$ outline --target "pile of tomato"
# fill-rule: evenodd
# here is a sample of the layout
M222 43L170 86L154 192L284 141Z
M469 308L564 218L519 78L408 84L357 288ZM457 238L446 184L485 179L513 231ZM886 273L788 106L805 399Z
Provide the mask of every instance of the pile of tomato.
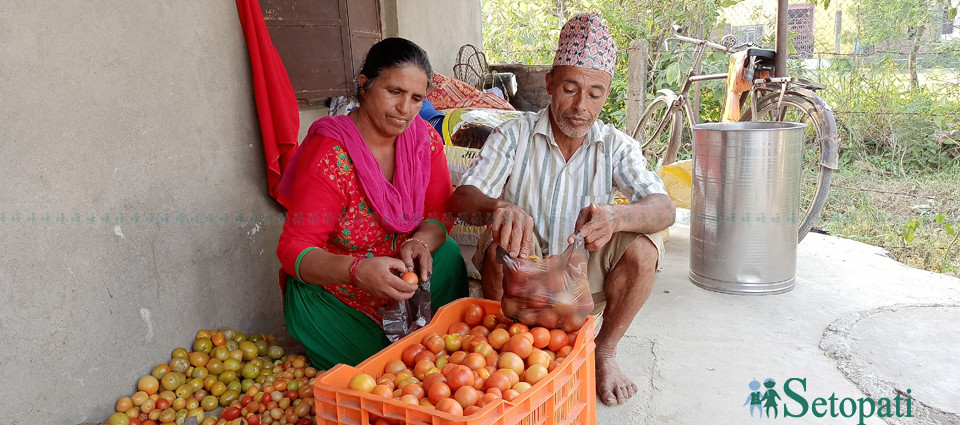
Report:
M202 330L198 332L191 351L181 347L172 351L170 361L156 366L151 373L139 379L136 392L132 396L120 398L116 404L116 412L107 419L108 425L167 425L182 424L185 418L192 417L203 425L244 423L250 425L271 424L312 425L315 409L313 381L318 374L303 355L286 355L272 336L256 334L247 335L228 328L217 330ZM213 414L220 408L219 417Z
M463 319L449 326L446 334L428 333L420 341L404 348L400 359L391 359L377 379L367 373L354 375L348 385L352 389L438 410L455 415L472 415L488 404L503 400L511 401L543 379L570 355L577 331L569 332L541 327L529 328L521 323L514 323L502 313L485 315L481 307L473 303L466 309ZM391 424L386 419L378 418L376 424Z

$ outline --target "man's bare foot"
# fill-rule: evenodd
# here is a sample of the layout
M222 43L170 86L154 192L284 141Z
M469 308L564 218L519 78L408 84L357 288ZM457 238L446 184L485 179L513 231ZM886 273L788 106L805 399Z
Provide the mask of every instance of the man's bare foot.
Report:
M596 363L597 395L603 403L609 406L616 406L624 403L638 392L638 388L621 370L616 360L615 354L608 355L597 352L595 359Z

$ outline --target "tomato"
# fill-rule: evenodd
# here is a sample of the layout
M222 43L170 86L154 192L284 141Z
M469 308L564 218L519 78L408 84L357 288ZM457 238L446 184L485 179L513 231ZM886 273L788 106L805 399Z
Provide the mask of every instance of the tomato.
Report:
M526 382L519 382L515 384L514 385L511 389L515 391L519 394L521 394L526 391L530 389L532 386L530 383Z
M468 335L471 328L471 326L466 323L462 322L455 322L449 326L447 333L450 334L459 334L462 336Z
M529 356L533 349L533 345L532 341L524 336L524 334L516 334L501 349L502 352L511 352L516 354L521 358L525 358Z
M429 392L430 388L435 384L440 383L446 383L446 376L441 373L433 373L425 376L422 382L422 387L423 385L424 390Z
M401 280L405 282L410 285L416 285L419 283L419 279L416 273L412 272L405 272L400 275Z
M517 391L511 388L503 392L503 396L502 398L507 401L511 401L518 397L520 393Z
M424 350L417 354L414 359L414 364L416 364L423 360L427 360L434 364L436 359L436 355L428 349L424 349Z
M110 415L106 423L108 425L129 425L131 419L127 415L117 412L119 413L114 413Z
M389 398L391 398L393 390L393 385L392 383L388 386L383 384L379 384L373 387L371 391L371 394ZM303 404L305 403L300 403Z
M406 347L403 351L401 357L404 364L408 367L413 367L416 363L416 356L426 349L422 344L417 343Z
M417 397L418 401L425 396L425 392L423 388L420 384L410 384L404 386L401 390L401 394L405 395L409 394Z
M479 326L475 326L470 330L469 334L472 335L478 336L485 337L490 333L489 329L481 325L477 325Z
M511 370L517 373L517 374L522 373L525 369L523 360L520 356L515 353L511 352L505 352L500 355L498 363L499 370L507 369Z
M531 385L535 384L547 376L548 372L547 367L541 364L534 364L527 369L524 375L524 380Z
M486 328L492 331L496 326L499 322L499 321L496 316L497 315L489 314L484 317L482 324L486 327Z
M523 324L519 323L515 323L511 325L510 325L508 329L508 331L511 335L515 335L524 332L528 332L529 330L527 326Z
M229 407L223 410L220 416L228 421L231 421L238 418L240 415L241 409L235 406L233 407Z
M392 359L388 361L384 369L384 372L390 374L395 374L406 368L406 366L402 360L396 359Z
M296 423L296 425L310 425L314 422L309 418L300 418ZM252 423L248 425L260 425L258 424L252 424Z
M495 352L491 345L487 342L482 342L473 347L473 352L479 354L484 357L487 357L491 355L495 354Z
M426 348L426 349L435 354L439 353L440 351L444 350L445 346L444 339L434 333L428 337L424 339L422 343Z
M471 406L475 406L481 395L473 387L465 386L458 389L454 394L454 398L462 407L466 408Z
M528 357L527 356L526 363L527 367L537 364L543 365L544 367L548 366L551 361L549 354L542 350L534 349Z
M420 399L419 399L415 396L410 394L400 395L399 401L415 405L419 405Z
M484 384L484 389L487 390L494 388L503 391L510 388L512 384L508 375L503 372L497 371L489 376L486 380Z
M559 350L556 355L557 358L564 358L569 356L572 351L572 346L567 345Z
M357 374L350 380L349 384L349 388L359 391L367 393L371 392L376 383L375 379L371 376L367 374Z
M247 425L260 425L261 421L259 416L255 414L250 414L245 418L247 422Z
M465 409L464 410L464 416L469 416L474 414L479 411L482 408L478 406L471 406Z
M420 380L423 380L425 376L427 371L435 366L433 362L427 359L424 359L417 362L413 371L415 377Z
M477 404L481 408L485 406L490 403L494 402L501 397L494 393L484 393L480 398Z
M437 410L457 416L462 416L464 412L462 406L455 399L451 398L446 398L441 400L435 405Z
M464 386L472 386L474 383L474 375L473 371L465 366L459 365L455 365L447 375L447 383L451 390L455 391Z
M484 356L480 354L476 353L469 353L465 358L462 363L465 366L473 370L484 368L486 365L486 360Z
M549 345L551 338L551 334L549 330L543 327L536 327L532 329L531 328L530 332L534 338L533 344L535 348L543 349Z
M482 323L484 318L484 313L481 307L475 304L470 304L466 309L463 320L466 324L470 325L471 327L476 326Z
M516 384L516 383L520 382L520 378L519 374L515 370L509 369L499 369L501 370L498 370L503 372L509 377L511 386Z
M440 401L444 399L449 398L451 394L451 390L449 386L444 382L436 382L429 386L427 394L429 401L435 405Z
M170 407L170 401L166 399L162 398L159 398L155 403L155 409L158 410L164 410Z
M509 341L510 335L508 331L503 329L493 329L487 337L488 342L494 350L499 350L505 344Z
M448 359L448 363L457 365L462 364L466 357L468 353L464 351L455 351Z

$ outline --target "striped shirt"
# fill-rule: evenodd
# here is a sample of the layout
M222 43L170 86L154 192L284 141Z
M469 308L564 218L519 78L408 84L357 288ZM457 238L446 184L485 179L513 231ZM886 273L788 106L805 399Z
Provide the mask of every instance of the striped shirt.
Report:
M549 107L537 112L528 112L499 126L487 139L478 157L464 175L460 184L476 186L485 195L513 203L531 215L534 222L536 236L545 255L558 254L567 247L566 238L572 234L580 210L592 203L611 204L616 190L621 193L632 203L652 194L666 194L664 184L654 172L649 171L639 143L611 125L596 121L587 134L582 145L567 162L553 137L548 111Z

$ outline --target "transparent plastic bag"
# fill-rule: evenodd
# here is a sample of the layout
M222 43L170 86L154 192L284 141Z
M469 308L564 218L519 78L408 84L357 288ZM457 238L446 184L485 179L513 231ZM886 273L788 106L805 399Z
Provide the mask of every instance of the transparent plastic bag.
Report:
M542 326L549 329L560 328L568 332L579 329L593 309L594 305L589 286L587 271L587 262L589 254L585 247L583 236L577 231L574 243L568 246L561 254L543 259L536 258L524 259L511 258L506 251L498 247L497 260L502 265L504 294L501 300L501 307L505 315L528 326Z
M430 285L429 280L418 284L418 288L410 299L399 302L393 302L384 307L383 320L383 329L389 341L393 343L431 322L432 316Z

